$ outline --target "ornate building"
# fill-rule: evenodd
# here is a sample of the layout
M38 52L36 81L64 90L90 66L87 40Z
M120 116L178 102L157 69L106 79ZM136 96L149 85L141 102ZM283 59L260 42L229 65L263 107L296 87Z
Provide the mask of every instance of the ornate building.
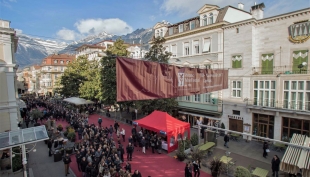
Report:
M0 79L0 123L0 132L9 131L18 129L19 116L19 108L17 102L16 79L16 73L18 66L16 63L14 55L17 49L18 38L16 36L14 29L10 28L10 21L0 20Z
M72 62L75 58L75 55L61 54L52 54L54 55L50 55L42 60L40 75L39 84L40 88L38 91L39 94L49 95L50 96L54 95L57 81L63 74L68 64Z
M102 41L93 45L91 45L85 44L76 49L76 58L80 56L85 56L89 59L87 60L98 60L102 58L102 57L106 55L105 52L110 46L114 45L114 41L109 40L106 40Z

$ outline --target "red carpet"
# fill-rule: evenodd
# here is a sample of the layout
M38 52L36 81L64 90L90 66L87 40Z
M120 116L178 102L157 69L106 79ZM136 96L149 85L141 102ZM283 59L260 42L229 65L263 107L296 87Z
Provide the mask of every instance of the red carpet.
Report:
M185 163L177 160L165 154L152 154L151 149L148 149L144 155L140 150L142 149L136 146L133 155L133 161L130 162L132 167L132 171L137 170L141 171L142 176L148 177L146 176L157 177L177 177L184 176ZM72 162L70 165L70 167L73 171L77 177L82 177L82 173L78 171L78 166L77 168L76 160L74 154L71 157ZM128 143L128 138L131 134L131 126L127 124L120 123L120 128L124 128L126 136L126 142L122 146L126 147ZM114 126L114 120L106 118L102 116L102 127L109 127L110 125ZM98 125L97 121L100 115L91 115L89 118L89 124L93 124ZM210 177L212 176L202 171L200 177ZM69 124L62 121L58 121L57 124L61 123L64 127ZM125 152L124 159L126 160L127 155ZM114 139L116 136L114 132Z

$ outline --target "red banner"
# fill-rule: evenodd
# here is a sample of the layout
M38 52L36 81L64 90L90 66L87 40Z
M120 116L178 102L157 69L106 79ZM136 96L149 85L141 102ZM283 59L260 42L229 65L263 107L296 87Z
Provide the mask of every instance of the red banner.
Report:
M228 88L228 70L220 69L205 69L182 67L154 62L118 57L116 61L117 91L117 102L123 101L142 100L152 99L169 98L199 94L216 91Z

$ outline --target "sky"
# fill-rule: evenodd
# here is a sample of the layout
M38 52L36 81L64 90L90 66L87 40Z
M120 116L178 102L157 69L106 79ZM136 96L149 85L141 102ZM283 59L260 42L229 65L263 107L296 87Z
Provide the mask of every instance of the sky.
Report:
M268 0L264 1L252 0L86 0L0 0L0 19L11 21L11 27L15 29L18 33L21 33L35 37L54 40L67 41L79 40L89 35L96 34L104 31L110 34L121 35L129 33L139 28L151 28L158 22L165 20L171 23L176 23L198 15L197 12L204 4L213 4L222 7L229 5L237 7L240 2L244 4L244 10L248 11L252 5L264 2L266 7L264 10L264 17L268 17L310 7L310 0Z

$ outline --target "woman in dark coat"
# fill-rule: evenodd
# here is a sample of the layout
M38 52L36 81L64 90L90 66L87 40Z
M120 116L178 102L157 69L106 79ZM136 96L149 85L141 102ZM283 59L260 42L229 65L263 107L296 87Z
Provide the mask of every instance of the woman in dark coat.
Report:
M191 177L192 176L191 173L190 168L190 164L188 163L186 163L185 170L185 177Z
M272 166L273 175L272 176L278 177L279 168L280 162L280 160L277 155L274 155L274 156L271 162Z
M269 143L265 142L263 144L263 156L265 159L268 155L266 150L268 149L268 144Z

